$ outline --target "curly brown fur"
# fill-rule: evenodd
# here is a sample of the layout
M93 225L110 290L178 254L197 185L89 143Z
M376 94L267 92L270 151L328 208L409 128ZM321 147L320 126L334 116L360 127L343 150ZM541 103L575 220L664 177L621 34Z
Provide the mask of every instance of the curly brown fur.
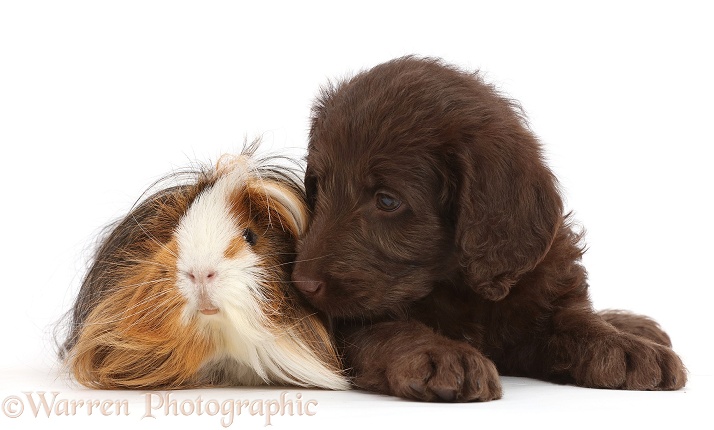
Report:
M523 119L520 108L483 81L478 74L467 73L435 59L406 57L390 61L323 90L314 106L307 159L306 188L313 215L307 234L302 238L293 279L308 299L335 319L357 387L420 400L466 401L498 399L501 395L497 372L589 387L652 390L669 390L683 387L687 378L681 360L669 347L667 336L651 320L624 313L595 314L589 298L586 272L580 263L583 251L580 234L575 232L564 209L555 177L544 162L540 144Z

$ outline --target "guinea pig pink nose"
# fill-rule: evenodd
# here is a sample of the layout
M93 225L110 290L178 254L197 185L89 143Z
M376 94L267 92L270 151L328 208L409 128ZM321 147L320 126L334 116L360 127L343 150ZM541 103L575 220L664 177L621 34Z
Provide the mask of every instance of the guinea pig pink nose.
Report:
M193 270L187 273L188 276L194 284L201 285L206 285L212 283L216 276L216 270Z
M324 288L325 283L321 280L309 275L305 274L301 271L296 269L292 274L292 278L293 282L298 289L303 293L307 295L314 295Z

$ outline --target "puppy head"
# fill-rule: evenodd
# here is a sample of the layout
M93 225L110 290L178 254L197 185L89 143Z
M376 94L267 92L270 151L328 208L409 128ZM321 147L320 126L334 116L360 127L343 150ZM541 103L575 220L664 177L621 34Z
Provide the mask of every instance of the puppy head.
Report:
M553 176L542 161L539 144L525 126L514 105L476 77L433 60L407 57L387 62L324 91L314 106L307 161L306 188L313 219L300 245L293 280L314 305L333 315L379 315L426 296L441 281L464 283L476 289L501 291L535 266L547 252L560 221L562 206Z

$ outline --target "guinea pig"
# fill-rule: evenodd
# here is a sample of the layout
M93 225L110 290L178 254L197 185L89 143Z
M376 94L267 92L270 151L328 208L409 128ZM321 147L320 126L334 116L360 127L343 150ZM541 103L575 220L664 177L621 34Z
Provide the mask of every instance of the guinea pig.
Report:
M69 315L69 331L59 354L76 380L87 387L102 389L176 389L197 387L274 384L337 389L349 388L326 327L291 285L290 273L295 255L295 242L307 224L304 190L292 169L270 164L270 158L259 160L255 157L256 141L237 156L222 156L214 169L203 168L189 174L189 182L166 187L141 200L124 218L107 227Z

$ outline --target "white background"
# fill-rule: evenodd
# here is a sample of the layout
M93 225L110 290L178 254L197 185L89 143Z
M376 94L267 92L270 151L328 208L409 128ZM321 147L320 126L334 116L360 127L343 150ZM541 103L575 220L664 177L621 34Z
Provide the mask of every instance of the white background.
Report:
M221 153L239 150L245 138L264 137L263 151L304 156L310 105L321 84L405 54L437 56L467 69L480 69L487 79L522 104L560 182L569 207L587 231L588 252L585 257L595 308L624 308L652 316L665 326L690 372L690 386L678 393L626 393L558 387L523 379L506 379L505 399L485 405L422 405L358 393L319 393L321 419L283 420L283 426L332 426L351 422L408 424L447 423L456 417L478 425L519 416L536 412L546 421L565 412L553 404L567 405L563 426L571 419L593 424L628 421L663 423L666 416L690 429L698 413L707 427L713 420L699 406L712 400L712 268L714 236L712 229L713 59L714 21L707 2L508 2L272 2L125 1L60 2L8 1L0 2L0 125L2 204L0 211L0 257L2 353L0 357L0 399L19 392L56 388L69 398L72 390L55 379L51 325L70 307L99 228L125 212L148 185L168 172L195 162L213 162ZM111 419L64 418L62 424L102 426L114 423ZM53 424L52 420L22 419L23 425ZM194 423L195 417L157 423ZM0 413L0 427L11 421Z

